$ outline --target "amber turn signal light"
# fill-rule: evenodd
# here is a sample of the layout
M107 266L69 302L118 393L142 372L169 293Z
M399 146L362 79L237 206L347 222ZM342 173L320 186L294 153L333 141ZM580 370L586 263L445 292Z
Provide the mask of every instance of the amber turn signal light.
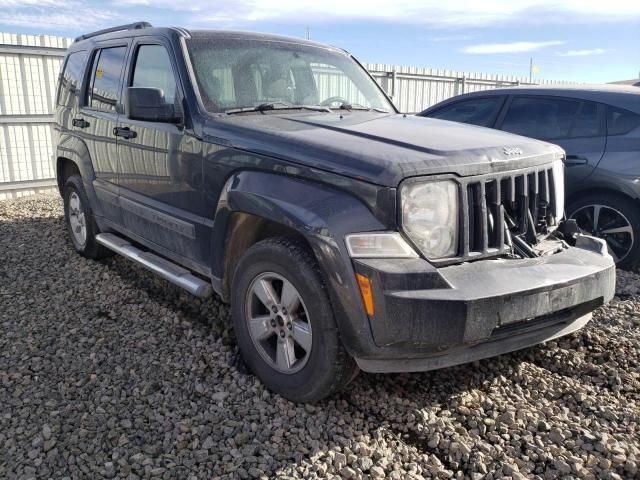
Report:
M356 273L356 277L365 308L366 312L369 316L374 316L374 303L372 289L370 279L362 274Z

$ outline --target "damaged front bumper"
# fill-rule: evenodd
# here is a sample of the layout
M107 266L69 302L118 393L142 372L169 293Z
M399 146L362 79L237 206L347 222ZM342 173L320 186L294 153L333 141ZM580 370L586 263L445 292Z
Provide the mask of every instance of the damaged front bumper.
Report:
M602 241L591 237L579 237L575 246L558 253L529 259L506 259L484 260L436 269L423 259L393 260L354 260L355 270L371 279L376 310L369 320L377 348L358 354L356 359L361 369L371 372L397 372L430 370L468 362L528 347L575 331L588 322L592 311L613 298L615 287L615 266Z

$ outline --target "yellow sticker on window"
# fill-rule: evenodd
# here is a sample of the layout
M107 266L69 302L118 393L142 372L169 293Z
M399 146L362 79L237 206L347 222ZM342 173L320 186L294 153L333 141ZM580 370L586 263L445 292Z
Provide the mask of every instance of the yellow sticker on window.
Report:
M102 68L98 67L96 70L95 76L99 78L101 78L103 76L103 72L104 73Z

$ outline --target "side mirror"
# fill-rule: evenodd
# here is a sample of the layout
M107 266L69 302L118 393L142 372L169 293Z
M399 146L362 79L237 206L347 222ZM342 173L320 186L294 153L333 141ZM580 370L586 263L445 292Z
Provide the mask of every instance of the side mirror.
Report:
M182 118L181 112L176 111L174 104L168 104L165 100L163 91L158 88L136 87L128 87L125 103L125 109L127 117L131 119L144 121L168 123L182 123Z

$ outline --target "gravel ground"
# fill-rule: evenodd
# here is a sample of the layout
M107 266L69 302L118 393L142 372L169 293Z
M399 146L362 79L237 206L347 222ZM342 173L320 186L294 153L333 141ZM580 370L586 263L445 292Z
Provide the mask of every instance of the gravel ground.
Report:
M232 333L227 326L228 308L215 300L199 301L120 257L98 262L85 260L73 252L64 229L61 202L57 197L31 197L0 204L0 478L211 478L217 476L232 478L490 478L639 478L640 455L640 274L618 272L618 296L610 305L597 311L594 322L577 334L526 351L430 373L399 375L360 375L348 392L314 406L295 405L268 391L245 369L238 358Z

